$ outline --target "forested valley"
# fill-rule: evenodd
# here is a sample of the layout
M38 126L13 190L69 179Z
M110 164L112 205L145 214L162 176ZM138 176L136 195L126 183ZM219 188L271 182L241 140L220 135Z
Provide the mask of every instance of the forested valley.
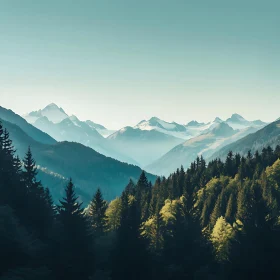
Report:
M0 279L22 280L77 279L110 279L114 280L139 279L256 279L274 278L279 273L280 221L280 145L273 149L269 146L253 154L249 151L246 157L229 152L225 162L218 159L207 162L199 156L186 171L181 167L167 178L159 177L153 185L148 181L144 171L137 182L129 181L121 196L110 202L104 200L100 188L95 192L90 205L83 205L75 191L75 183L70 179L65 188L65 194L58 205L54 205L50 192L36 178L37 168L30 148L27 152L25 158L21 160L17 156L8 132L0 124Z

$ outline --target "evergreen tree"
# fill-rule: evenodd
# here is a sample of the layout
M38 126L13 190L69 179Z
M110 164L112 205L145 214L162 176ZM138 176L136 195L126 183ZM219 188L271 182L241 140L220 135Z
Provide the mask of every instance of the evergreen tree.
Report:
M100 189L98 188L91 202L90 201L88 216L89 214L91 224L92 224L95 235L98 236L102 235L105 232L106 228L106 214L107 204L105 200L103 200L103 197Z
M210 225L211 229L215 226L217 219L222 216L222 201L223 197L222 194L220 194L215 204L215 206L211 214L210 219Z
M148 219L149 215L149 207L151 199L151 187L147 179L145 172L143 171L141 174L136 186L135 193L136 203L137 203L141 213L141 221L144 221Z
M40 196L43 194L43 189L40 182L36 180L36 177L38 173L35 160L34 159L31 150L30 145L23 161L24 167L23 176L25 184L29 191L30 192L32 192L37 195Z
M116 245L113 256L112 278L113 280L122 279L124 280L129 279L138 279L149 278L150 274L150 271L148 266L149 262L147 247L145 240L140 233L141 217L136 201L134 197L129 197L129 194L127 192L123 192L121 199L121 205L122 205L120 226L117 233L117 240Z
M65 190L65 196L58 207L58 214L57 218L60 224L60 227L58 232L57 243L56 259L54 271L55 271L56 279L87 279L94 274L94 262L93 239L92 232L87 218L79 202L74 190L74 186L71 178Z
M227 205L225 217L226 221L231 224L233 223L235 219L234 220L235 216L235 207L234 198L233 194L231 194Z
M232 151L230 151L227 156L225 163L225 169L226 175L231 176L235 175L234 174L234 170L233 155Z
M36 235L37 235L44 239L48 238L48 236L51 230L54 214L54 208L50 204L52 200L49 191L45 191L40 181L38 181L36 177L38 173L37 170L36 163L32 155L30 146L23 161L24 167L22 174L23 181L25 185L27 192L27 197L28 201L27 208L28 218L26 221L30 230L34 231Z
M135 185L133 181L131 180L133 179L130 179L128 184L125 189L125 191L129 194L134 196L135 194Z

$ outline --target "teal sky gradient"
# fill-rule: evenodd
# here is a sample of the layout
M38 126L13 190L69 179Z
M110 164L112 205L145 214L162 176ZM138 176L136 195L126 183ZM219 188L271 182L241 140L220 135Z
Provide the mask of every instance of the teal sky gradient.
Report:
M0 105L10 108L21 114L41 108L52 102L64 108L66 112L73 113L83 120L90 119L111 128L119 128L126 125L134 125L141 120L156 116L166 120L186 123L191 120L208 121L216 117L227 118L233 113L239 113L248 119L260 119L271 122L280 116L280 1L265 0L200 0L196 1L180 0L75 0L0 0Z

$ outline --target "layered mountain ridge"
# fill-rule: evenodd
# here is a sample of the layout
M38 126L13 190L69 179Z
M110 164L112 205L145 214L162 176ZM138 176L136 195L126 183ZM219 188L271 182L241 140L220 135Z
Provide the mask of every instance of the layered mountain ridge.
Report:
M57 141L70 141L77 142L92 148L103 155L111 157L121 161L137 165L142 167L146 167L152 172L159 175L166 175L182 164L186 166L198 155L208 156L209 157L223 147L239 139L264 127L267 124L260 120L248 121L240 115L235 113L225 120L217 117L212 121L205 123L193 120L186 124L180 124L176 122L168 122L154 116L147 120L143 120L134 126L126 126L117 131L109 130L104 126L96 123L90 120L84 121L79 120L76 116L67 114L63 109L53 103L40 110L36 111L24 116L28 121L32 122L34 126L50 135Z

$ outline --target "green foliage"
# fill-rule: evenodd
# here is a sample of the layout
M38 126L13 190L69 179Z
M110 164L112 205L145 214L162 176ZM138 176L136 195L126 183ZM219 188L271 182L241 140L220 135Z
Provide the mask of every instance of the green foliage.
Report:
M85 210L76 193L76 189L71 179L67 184L64 197L59 206L55 206L48 188L44 189L37 177L37 167L30 148L21 164L20 158L14 156L14 149L8 133L0 124L0 254L1 258L0 271L0 279L113 279L232 279L261 279L270 278L278 273L278 256L280 248L279 226L280 216L279 208L280 198L280 147L276 147L274 151L269 147L263 149L261 153L248 152L246 158L229 152L225 163L218 159L206 163L202 157L198 157L187 170L179 169L168 177L158 178L153 187L143 171L136 185L130 180L120 198L116 198L107 205L99 189L95 194L89 207Z
M217 220L212 232L211 236L211 240L213 244L215 251L215 255L218 262L222 262L229 261L229 257L231 248L231 243L234 238L234 231L232 226L228 223L227 223L225 219L221 215Z
M103 200L103 197L100 189L98 189L95 194L89 206L88 213L89 218L94 231L95 235L99 236L103 234L106 230L106 214L107 204L105 200Z
M110 202L106 211L107 221L107 229L110 231L114 231L118 229L120 225L121 213L121 200L120 198L116 198Z

